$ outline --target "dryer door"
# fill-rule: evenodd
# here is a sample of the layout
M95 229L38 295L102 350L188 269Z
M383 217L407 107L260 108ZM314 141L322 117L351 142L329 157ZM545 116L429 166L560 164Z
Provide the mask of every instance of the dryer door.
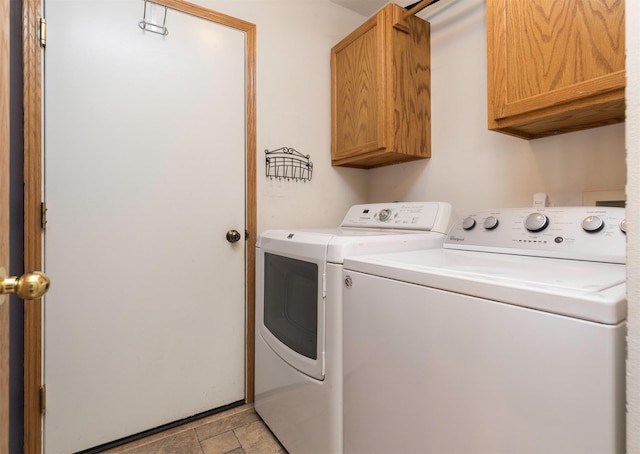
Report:
M303 234L298 232L293 235L289 234L280 238L261 238L256 256L256 317L257 335L261 336L274 352L290 365L305 374L320 380L324 380L325 323L325 285L326 251L330 235Z

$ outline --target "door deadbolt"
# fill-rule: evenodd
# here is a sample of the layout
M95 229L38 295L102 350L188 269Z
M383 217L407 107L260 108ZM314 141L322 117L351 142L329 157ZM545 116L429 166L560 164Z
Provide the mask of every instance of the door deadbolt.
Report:
M236 230L229 230L226 235L226 238L228 242L233 243L238 242L241 238L241 234Z

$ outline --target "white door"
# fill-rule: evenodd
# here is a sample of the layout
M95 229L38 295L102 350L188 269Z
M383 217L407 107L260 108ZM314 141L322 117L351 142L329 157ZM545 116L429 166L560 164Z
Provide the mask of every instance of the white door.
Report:
M231 244L224 236L230 228L245 233L244 185L245 125L244 33L170 9L166 17L167 37L139 29L145 3L139 0L45 0L48 33L45 57L45 198L49 212L45 236L45 268L55 282L44 307L44 380L48 400L44 423L45 453L76 452L244 399L244 240ZM147 20L163 21L164 8L155 5L147 10Z

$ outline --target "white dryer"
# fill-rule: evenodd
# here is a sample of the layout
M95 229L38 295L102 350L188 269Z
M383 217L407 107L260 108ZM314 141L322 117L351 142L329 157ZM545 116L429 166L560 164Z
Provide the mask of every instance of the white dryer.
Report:
M459 220L451 229L442 249L355 257L345 260L344 325L344 450L349 453L622 453L625 449L625 337L626 330L625 213L623 208L574 207L570 208L512 209L480 212Z
M262 233L257 242L256 269L255 409L289 453L342 453L342 265L345 257L365 254L441 247L451 222L451 206L437 201L356 205L349 210L340 226L336 228L296 230L272 230Z

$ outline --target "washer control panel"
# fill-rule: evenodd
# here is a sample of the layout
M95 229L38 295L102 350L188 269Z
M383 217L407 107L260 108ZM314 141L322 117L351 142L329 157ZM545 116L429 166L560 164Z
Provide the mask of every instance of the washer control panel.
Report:
M451 217L451 206L444 202L396 202L394 203L379 203L355 205L350 208L340 226L345 227L375 228L434 231L446 233L450 225Z
M464 216L453 225L445 241L444 248L535 256L617 263L625 263L626 251L626 221L624 208L604 207L549 207L542 209L520 208L482 211Z

